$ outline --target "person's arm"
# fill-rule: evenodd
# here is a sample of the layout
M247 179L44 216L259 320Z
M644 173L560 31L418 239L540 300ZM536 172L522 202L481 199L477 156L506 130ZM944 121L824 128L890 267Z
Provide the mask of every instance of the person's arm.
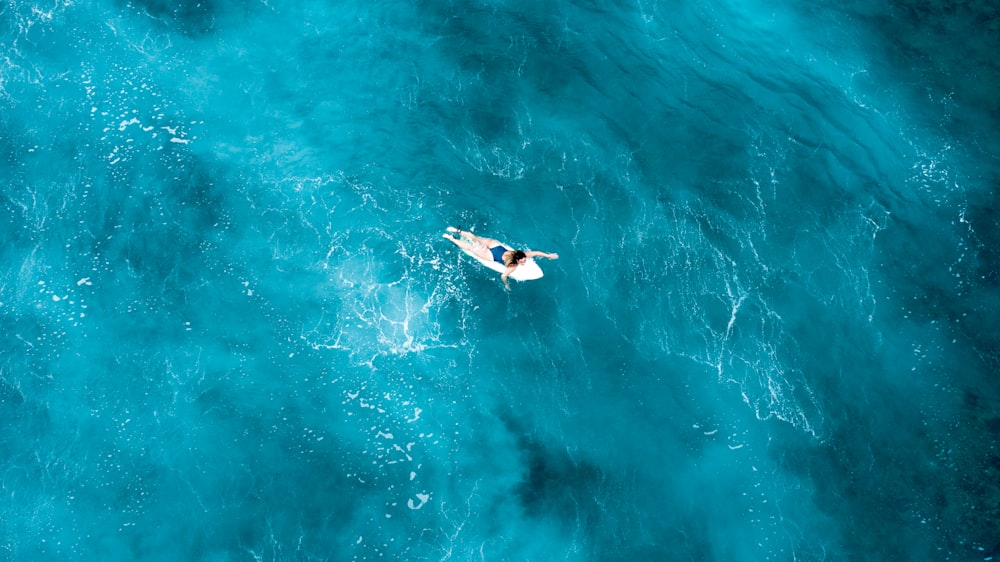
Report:
M501 279L506 289L510 291L510 286L508 280L509 275L515 270L515 267L509 267L501 274Z
M530 251L525 252L526 257L544 257L551 260L558 259L558 254L554 253L549 253L538 251Z

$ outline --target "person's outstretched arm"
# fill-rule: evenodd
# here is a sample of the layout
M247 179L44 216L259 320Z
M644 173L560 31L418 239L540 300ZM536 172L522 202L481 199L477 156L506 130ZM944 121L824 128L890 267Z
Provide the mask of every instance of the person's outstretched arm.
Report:
M530 251L525 252L526 257L544 257L551 260L558 259L558 254L554 253L549 253L538 251Z

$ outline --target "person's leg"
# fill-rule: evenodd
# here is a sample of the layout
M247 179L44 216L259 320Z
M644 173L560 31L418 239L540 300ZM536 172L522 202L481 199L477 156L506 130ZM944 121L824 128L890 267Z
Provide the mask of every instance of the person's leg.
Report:
M455 244L455 245L476 255L483 259L492 260L493 256L489 249L493 245L500 244L496 240L488 238L476 236L470 232L462 231L454 227L448 226L447 231L460 235L458 238L446 233L442 236Z
M447 239L463 250L474 251L471 243L464 239L456 238L448 233L443 234L443 238Z
M500 244L497 240L491 238L478 236L470 232L461 230L454 227L449 227L446 229L450 232L458 234L462 238L468 239L473 245L480 245L487 249Z

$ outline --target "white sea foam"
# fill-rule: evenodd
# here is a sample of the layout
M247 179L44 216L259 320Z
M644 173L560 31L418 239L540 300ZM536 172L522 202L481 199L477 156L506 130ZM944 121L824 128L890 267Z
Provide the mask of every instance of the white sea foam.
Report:
M430 494L422 493L416 494L417 503L412 498L407 500L407 505L409 509L414 510L418 510L422 508L430 499Z

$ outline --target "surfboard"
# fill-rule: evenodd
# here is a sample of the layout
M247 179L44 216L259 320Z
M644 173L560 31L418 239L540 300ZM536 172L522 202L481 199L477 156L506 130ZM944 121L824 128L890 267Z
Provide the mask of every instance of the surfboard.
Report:
M539 279L543 276L543 272L537 262L532 258L527 258L526 263L517 267L508 278L520 281L526 281ZM459 248L462 252L470 256L483 265L501 274L506 270L506 267L502 264L492 260L487 260L464 248ZM512 245L502 242L500 243L506 248L511 249Z

